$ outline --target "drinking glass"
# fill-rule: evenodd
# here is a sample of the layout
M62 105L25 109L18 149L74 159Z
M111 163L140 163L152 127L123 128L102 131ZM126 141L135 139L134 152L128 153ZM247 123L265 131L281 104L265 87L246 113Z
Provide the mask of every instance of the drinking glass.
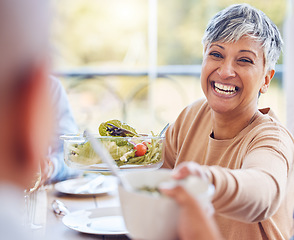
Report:
M36 170L35 175L31 184L28 188L24 190L24 201L25 205L24 218L24 223L27 228L33 230L39 229L43 227L46 220L46 209L47 195L46 190L44 186L45 181L49 178L53 171L53 166L51 161L47 158L40 162L37 172Z
M25 205L24 218L24 222L25 226L31 229L38 229L42 227L36 224L34 224L34 220L36 211L36 200L37 194L36 192L40 185L42 177L42 174L41 167L39 167L37 173L36 171L34 179L31 184L28 188L24 190L24 201Z

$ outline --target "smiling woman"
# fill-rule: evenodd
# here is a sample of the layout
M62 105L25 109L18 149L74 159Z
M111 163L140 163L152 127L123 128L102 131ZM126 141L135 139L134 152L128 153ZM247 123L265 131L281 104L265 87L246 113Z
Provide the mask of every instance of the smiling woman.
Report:
M257 106L259 93L266 93L275 72L275 65L279 57L283 43L278 29L264 13L246 4L238 4L229 7L221 11L214 16L208 25L203 38L204 52L201 75L201 86L206 98L195 102L184 109L175 122L167 130L164 151L164 167L173 168L183 163L181 167L187 173L207 177L215 186L215 195L213 199L216 220L224 239L232 240L239 239L290 239L292 234L294 202L293 191L293 167L294 145L293 138L286 128L279 122L270 108L259 110ZM187 165L186 161L193 162Z
M274 74L274 69L267 70L265 65L264 58L265 53L260 42L251 37L245 35L235 42L231 42L225 43L221 41L215 42L207 45L204 55L201 79L202 88L209 104L213 111L216 124L214 126L214 137L220 139L233 138L247 125L249 120L258 112L257 107L258 93L265 93ZM230 126L230 131L224 130L223 126L216 123L225 118L226 126Z

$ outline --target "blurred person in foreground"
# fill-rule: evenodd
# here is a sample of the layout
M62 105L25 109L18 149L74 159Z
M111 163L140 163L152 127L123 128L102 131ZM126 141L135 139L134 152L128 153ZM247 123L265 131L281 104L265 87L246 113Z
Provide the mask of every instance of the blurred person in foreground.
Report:
M203 39L204 51L201 76L201 86L206 98L197 101L185 108L174 123L167 129L163 155L165 168L176 168L178 179L185 178L188 174L193 174L207 178L214 184L216 192L212 200L215 210L215 219L222 236L227 240L270 239L289 239L293 234L294 185L293 163L294 149L293 138L286 128L280 123L270 108L258 109L258 98L260 94L266 93L275 72L275 65L279 57L282 47L282 40L278 29L264 13L246 4L237 4L229 7L216 14L207 26ZM196 227L191 223L188 228ZM183 223L178 227L183 229Z
M31 0L0 0L0 7L0 79L0 155L0 227L1 239L27 239L22 227L23 219L21 215L24 197L24 189L30 188L41 165L43 169L46 161L51 134L53 127L51 103L49 97L49 81L48 77L50 65L48 50L49 29L48 25L49 17L49 5L47 1Z

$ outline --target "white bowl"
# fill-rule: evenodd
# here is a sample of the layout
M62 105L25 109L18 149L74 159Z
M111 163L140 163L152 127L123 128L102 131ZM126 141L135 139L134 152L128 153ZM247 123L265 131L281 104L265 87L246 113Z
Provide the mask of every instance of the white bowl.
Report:
M124 219L129 235L132 239L149 240L170 240L177 239L177 221L179 212L179 208L176 202L172 199L160 194L155 194L144 191L129 191L119 186L118 188L121 206ZM171 175L171 170L164 169L160 169L155 171L137 172L128 172L123 175L134 189L139 189L147 186L151 188L158 187L161 182L173 181ZM214 186L199 178L194 176L189 178L181 183L187 190L191 194L198 199L200 203L204 208L211 203L211 199L214 192Z

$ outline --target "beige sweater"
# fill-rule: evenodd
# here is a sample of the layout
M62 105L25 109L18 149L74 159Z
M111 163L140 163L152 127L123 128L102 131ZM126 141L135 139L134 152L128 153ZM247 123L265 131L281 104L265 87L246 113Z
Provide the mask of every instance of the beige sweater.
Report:
M210 137L212 126L209 107L206 101L201 100L187 107L179 116L175 123L167 129L163 155L165 161L163 167L172 168L184 161L194 161L202 165L204 169L209 175L216 189L213 201L216 212L215 217L221 232L225 239L230 240L282 239L289 240L293 233L294 189L294 178L293 167L294 147L292 135L274 118L269 109L260 110L263 114L255 119L252 123L241 131L235 138L226 140L216 140Z

